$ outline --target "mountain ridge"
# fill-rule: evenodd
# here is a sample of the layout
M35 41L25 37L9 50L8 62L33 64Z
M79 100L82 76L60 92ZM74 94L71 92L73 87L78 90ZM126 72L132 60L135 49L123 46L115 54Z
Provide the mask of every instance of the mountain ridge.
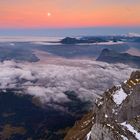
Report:
M140 109L139 111L140 105L140 93L139 95L140 87L140 71L136 71L131 74L131 75L129 80L125 81L120 85L115 86L110 89L107 90L100 99L97 100L92 111L81 119L80 121L76 123L74 127L70 130L64 140L78 140L76 139L83 140L131 140L139 140L140 138Z

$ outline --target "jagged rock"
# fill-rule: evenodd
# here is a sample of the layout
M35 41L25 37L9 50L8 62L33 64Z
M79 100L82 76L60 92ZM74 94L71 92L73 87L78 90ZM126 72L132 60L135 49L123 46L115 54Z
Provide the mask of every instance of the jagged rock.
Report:
M80 130L79 127L83 124L82 119L80 122L78 126L74 127L74 129L75 133L70 133L73 132L73 128L70 132L69 130L68 136L66 140L85 140L83 139L89 140L140 140L140 71L136 71L131 74L130 79L121 84L122 85L115 86L104 93L101 99L98 99L91 113L90 117L85 118L83 122L89 122L91 123L87 125L92 127L84 127L84 129ZM85 134L85 133L86 131L86 135L84 135L84 139L80 134ZM80 137L74 137L76 136L74 135L78 136Z

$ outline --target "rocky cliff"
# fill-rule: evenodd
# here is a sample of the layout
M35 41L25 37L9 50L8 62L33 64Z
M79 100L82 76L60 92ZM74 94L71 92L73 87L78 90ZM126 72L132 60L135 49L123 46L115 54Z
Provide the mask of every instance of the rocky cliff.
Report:
M130 79L124 82L120 85L117 85L106 91L101 98L97 100L93 109L89 114L85 115L80 121L76 122L75 126L71 129L65 138L65 140L140 140L140 71L136 71L131 74Z

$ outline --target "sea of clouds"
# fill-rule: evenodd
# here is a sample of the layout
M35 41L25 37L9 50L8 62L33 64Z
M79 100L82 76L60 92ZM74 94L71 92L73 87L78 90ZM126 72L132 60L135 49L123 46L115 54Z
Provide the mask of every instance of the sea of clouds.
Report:
M3 89L11 88L20 89L23 91L19 94L28 94L37 97L41 102L46 104L53 101L58 103L62 103L69 102L70 99L63 93L66 91L75 91L77 97L83 101L93 101L103 93L107 89L114 85L119 84L130 77L131 72L135 70L129 66L122 64L110 64L102 62L98 62L89 60L85 61L83 60L79 60L78 65L65 65L47 64L37 63L39 64L33 63L17 63L13 61L5 61L0 63L0 89L5 90Z

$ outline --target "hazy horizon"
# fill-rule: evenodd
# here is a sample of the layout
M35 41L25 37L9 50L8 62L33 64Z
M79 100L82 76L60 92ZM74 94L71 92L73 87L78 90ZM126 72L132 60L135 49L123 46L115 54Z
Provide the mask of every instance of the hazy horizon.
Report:
M140 34L140 27L85 27L81 28L17 28L19 29L13 28L0 28L0 36L48 36L57 37L74 36L88 36L105 35L119 35L131 33L135 33Z

